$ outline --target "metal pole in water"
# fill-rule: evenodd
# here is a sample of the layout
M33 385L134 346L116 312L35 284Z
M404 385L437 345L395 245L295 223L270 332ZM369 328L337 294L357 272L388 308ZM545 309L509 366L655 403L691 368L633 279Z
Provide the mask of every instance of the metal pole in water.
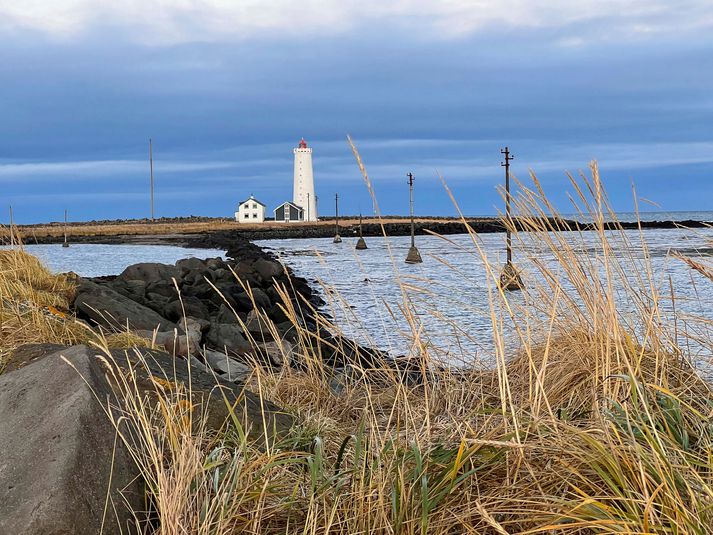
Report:
M410 213L411 235L411 244L405 262L408 263L421 263L422 259L418 250L415 245L415 234L414 211L413 186L414 182L413 174L410 171L407 175L408 178L410 202Z
M341 243L342 241L339 232L339 222L338 201L338 193L335 194L335 235L332 243Z
M65 248L69 247L69 244L67 240L67 229L68 213L66 208L64 211L64 241L62 247Z
M360 212L359 221L359 238L356 244L355 249L360 250L364 250L368 248L366 243L363 237L362 224L362 215Z
M500 277L500 286L506 290L517 290L522 288L522 281L518 271L512 263L512 238L510 225L512 224L511 211L510 180L510 161L515 158L511 154L507 146L499 152L504 155L504 162L501 162L501 166L505 168L505 187L506 209L506 263Z

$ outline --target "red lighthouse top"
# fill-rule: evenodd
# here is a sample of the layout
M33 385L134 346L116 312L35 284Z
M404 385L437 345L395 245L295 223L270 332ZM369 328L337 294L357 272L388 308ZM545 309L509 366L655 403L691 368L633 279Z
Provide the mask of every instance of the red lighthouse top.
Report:
M307 148L307 143L303 137L299 143L299 148Z

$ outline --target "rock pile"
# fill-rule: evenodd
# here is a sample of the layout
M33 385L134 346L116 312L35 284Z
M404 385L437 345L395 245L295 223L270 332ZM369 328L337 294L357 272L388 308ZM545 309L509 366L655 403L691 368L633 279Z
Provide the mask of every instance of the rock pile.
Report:
M109 331L124 331L128 328L141 336L151 339L171 353L186 357L197 356L220 373L233 374L234 370L248 368L229 363L226 358L255 359L266 364L279 365L291 355L295 326L282 309L279 288L286 289L294 307L300 311L300 321L309 322L311 318L310 307L303 306L305 302L318 306L322 303L303 279L291 278L279 262L263 255L235 260L187 258L172 265L145 263L129 266L119 276L90 279L78 279L74 304L78 317Z
M340 371L348 362L363 365L382 363L387 356L322 330L318 335L313 310L324 304L305 279L295 276L270 254L244 239L234 238L227 245L229 260L188 258L171 265L144 263L130 266L117 276L77 280L77 291L74 306L78 317L106 330L122 332L129 329L173 354L182 356L233 381L243 382L251 369L246 365L258 363L264 366L301 365L297 353L297 329L316 335L310 341L313 350L330 366ZM297 311L291 319L285 312L282 291L290 301L288 308Z

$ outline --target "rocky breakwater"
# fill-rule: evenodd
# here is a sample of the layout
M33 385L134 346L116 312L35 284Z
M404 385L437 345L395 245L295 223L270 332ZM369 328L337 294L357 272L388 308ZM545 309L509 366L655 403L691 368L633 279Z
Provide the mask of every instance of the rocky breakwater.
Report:
M117 276L77 280L77 293L74 304L78 316L99 328L116 332L129 330L146 338L169 353L190 360L195 366L217 373L226 380L243 382L255 365L274 367L286 365L299 367L305 364L305 351L317 356L339 375L351 364L365 366L390 360L387 356L319 327L315 311L324 303L305 279L295 276L269 253L239 236L232 234L215 244L202 242L202 246L226 248L229 259L213 258L205 260L193 258L178 261L175 265L148 263L132 265Z

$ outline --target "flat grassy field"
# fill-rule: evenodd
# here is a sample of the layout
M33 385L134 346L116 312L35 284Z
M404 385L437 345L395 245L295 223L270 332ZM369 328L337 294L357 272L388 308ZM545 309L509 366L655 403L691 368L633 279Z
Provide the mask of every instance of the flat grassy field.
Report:
M124 235L141 236L154 236L184 234L188 235L212 231L231 230L258 231L274 229L331 227L335 225L334 219L308 223L277 223L272 221L256 224L244 224L226 218L195 221L186 221L181 219L171 220L162 219L152 223L143 220L131 221L84 222L71 222L66 226L67 237L88 236L119 236ZM32 243L34 237L62 237L66 227L61 223L50 223L34 225L20 225L13 227L13 231L25 243ZM408 218L386 216L382 218L363 218L363 224L379 224L408 223ZM433 222L446 223L461 223L458 218L419 217L414 220L421 223ZM358 217L339 218L340 226L353 226L359 223ZM10 228L3 225L0 229L0 240L7 242L10 238Z

